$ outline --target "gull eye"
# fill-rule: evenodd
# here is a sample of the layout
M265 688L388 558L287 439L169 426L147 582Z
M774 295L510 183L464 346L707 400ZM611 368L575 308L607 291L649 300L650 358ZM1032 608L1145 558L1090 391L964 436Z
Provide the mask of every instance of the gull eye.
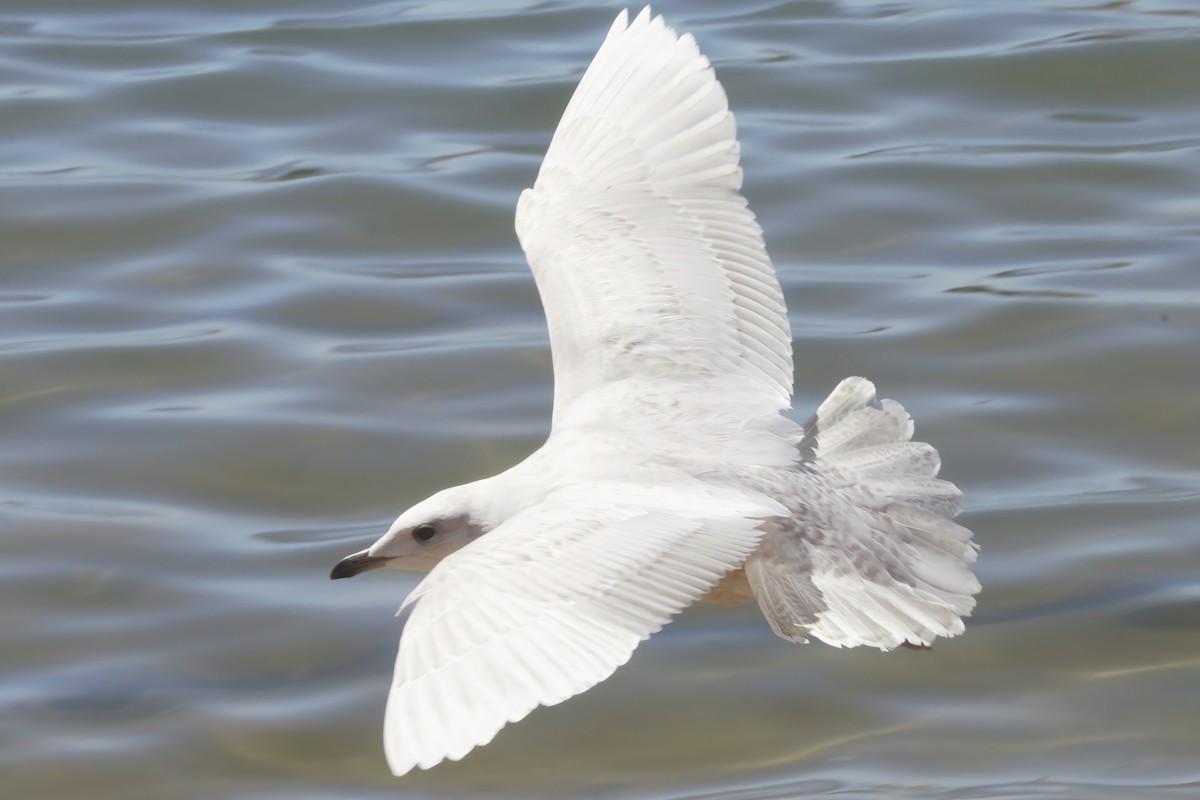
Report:
M413 538L420 542L426 542L430 540L435 536L437 532L433 525L423 524L414 528L412 532Z

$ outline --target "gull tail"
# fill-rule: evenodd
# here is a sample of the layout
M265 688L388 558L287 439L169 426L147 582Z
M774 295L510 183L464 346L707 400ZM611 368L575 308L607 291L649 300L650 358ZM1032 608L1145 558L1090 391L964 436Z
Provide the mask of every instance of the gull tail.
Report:
M970 615L980 586L970 568L977 555L970 531L951 520L959 512L962 494L953 483L936 478L941 462L933 446L912 440L913 422L899 402L877 399L874 384L862 378L848 378L824 401L807 424L799 444L801 468L816 490L806 489L791 518L778 521L746 566L747 575L763 612L778 636L804 642L810 634L834 646L927 647L936 636L955 636L963 630L962 617Z

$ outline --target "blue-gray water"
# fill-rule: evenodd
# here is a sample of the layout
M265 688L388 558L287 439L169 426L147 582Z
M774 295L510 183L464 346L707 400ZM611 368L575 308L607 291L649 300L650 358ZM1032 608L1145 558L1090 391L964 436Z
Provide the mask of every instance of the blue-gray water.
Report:
M394 780L382 760L380 727L399 624L391 615L414 580L397 572L329 583L331 564L374 539L401 509L439 487L496 472L537 446L549 427L549 355L538 299L510 226L517 192L530 183L568 95L619 8L572 2L1 1L0 12L0 773L6 796L49 798L613 797L1145 800L1200 797L1200 7L1189 0L1017 2L662 2L671 24L694 33L717 67L739 121L749 195L781 274L795 329L799 418L845 375L864 374L908 407L969 499L964 521L978 533L984 594L964 636L922 653L798 647L774 638L754 607L692 609L648 643L605 685L510 728L464 761Z

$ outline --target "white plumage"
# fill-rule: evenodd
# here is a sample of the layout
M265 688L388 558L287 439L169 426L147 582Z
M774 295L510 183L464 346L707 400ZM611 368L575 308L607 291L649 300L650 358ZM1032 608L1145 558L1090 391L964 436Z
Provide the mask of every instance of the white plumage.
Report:
M392 769L399 775L414 766L428 767L488 742L505 723L522 718L537 706L555 704L600 682L628 659L636 646L752 552L758 537L755 518L783 511L779 505L744 492L685 480L648 488L623 482L584 484L559 489L551 499L521 512L483 538L435 567L419 588L420 599L406 625L387 709L385 746Z
M798 642L812 635L836 646L916 647L961 631L980 585L968 569L976 554L968 531L952 522L961 498L956 486L936 478L940 463L934 448L911 440L912 422L899 403L877 400L873 386L861 377L844 380L803 427L779 414L790 406L792 375L791 339L783 296L755 220L742 196L735 125L723 90L691 35L679 36L646 9L632 21L620 14L562 116L535 185L520 196L515 225L545 305L554 363L555 398L551 436L539 451L500 475L441 492L403 513L378 542L338 564L332 577L346 577L380 565L432 570L404 604L416 604L403 632L385 722L385 751L394 774L459 758L538 706L556 704L598 683L628 659L637 644L698 598L725 601L755 598L776 634Z
M624 378L660 379L665 371L699 380L720 376L760 385L763 407L773 411L789 406L792 386L791 336L784 300L757 223L738 191L742 181L735 124L723 89L690 34L680 37L646 9L627 27L625 13L618 17L566 109L533 187L520 195L515 224L542 296L552 340L555 381L555 422L585 390Z

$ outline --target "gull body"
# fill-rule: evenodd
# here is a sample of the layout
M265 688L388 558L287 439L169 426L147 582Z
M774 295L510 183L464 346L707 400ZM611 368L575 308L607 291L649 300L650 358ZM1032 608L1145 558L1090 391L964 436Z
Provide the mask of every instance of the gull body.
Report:
M814 637L836 646L917 647L961 632L980 586L969 568L976 555L969 531L953 522L962 498L955 485L937 478L940 462L931 445L911 441L913 423L898 402L877 399L873 384L862 378L845 379L803 426L788 419L793 373L790 331L783 296L754 218L742 196L735 127L724 92L691 35L680 36L646 8L632 21L620 14L565 111L535 183L518 201L516 227L545 306L556 378L552 430L543 447L502 474L442 491L406 510L377 542L334 567L334 579L385 566L430 571L403 605L415 605L403 631L385 718L385 753L395 775L462 756L538 706L558 703L605 679L674 614L700 599L734 603L754 598L776 634L799 643Z

